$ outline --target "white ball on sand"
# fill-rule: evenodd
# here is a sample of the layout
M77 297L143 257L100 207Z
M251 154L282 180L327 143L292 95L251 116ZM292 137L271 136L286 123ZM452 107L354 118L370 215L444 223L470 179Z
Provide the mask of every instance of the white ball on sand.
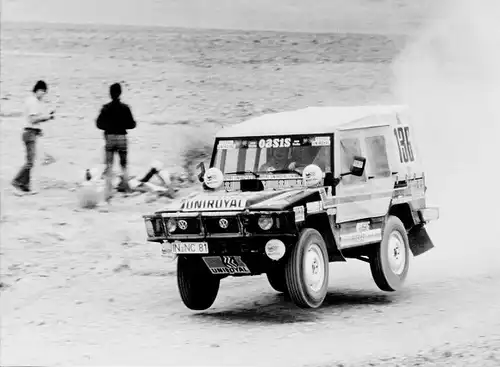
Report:
M78 204L80 208L93 209L97 207L104 199L104 182L101 178L101 173L99 169L92 168L94 169L86 170L85 169L84 180L78 189L77 193L78 197Z
M85 181L78 190L78 203L81 208L89 209L93 209L97 207L99 203L103 201L104 197L103 192L103 185L100 185L98 181Z

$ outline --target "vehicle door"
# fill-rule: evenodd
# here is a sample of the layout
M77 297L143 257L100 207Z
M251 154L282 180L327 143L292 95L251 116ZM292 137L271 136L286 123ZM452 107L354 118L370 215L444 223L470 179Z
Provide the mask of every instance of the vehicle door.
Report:
M354 156L361 156L367 158L364 174L360 177L349 175L343 177L336 189L337 215L336 219L337 223L341 223L382 216L386 214L389 206L394 182L391 173L387 155L387 133L384 127L358 129L339 132L337 141L339 159L337 160L340 168L340 173L346 173L350 171Z

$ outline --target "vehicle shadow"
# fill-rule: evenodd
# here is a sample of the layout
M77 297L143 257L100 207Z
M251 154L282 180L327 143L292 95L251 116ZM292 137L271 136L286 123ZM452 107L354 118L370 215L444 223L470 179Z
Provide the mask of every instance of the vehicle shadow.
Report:
M255 298L234 304L230 305L224 305L225 310L218 310L199 312L190 316L201 319L215 319L219 322L243 322L265 324L282 324L320 321L326 316L330 317L336 314L340 316L344 312L355 309L371 308L374 306L381 306L390 304L398 300L392 296L371 291L355 291L349 290L337 290L328 293L321 307L317 309L303 309L296 306L287 294L267 294L258 299Z

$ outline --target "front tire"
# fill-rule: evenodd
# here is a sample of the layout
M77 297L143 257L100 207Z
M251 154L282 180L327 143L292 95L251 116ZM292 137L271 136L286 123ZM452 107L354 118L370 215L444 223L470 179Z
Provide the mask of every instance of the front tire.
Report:
M316 308L320 307L326 296L328 288L329 266L328 254L325 242L322 236L317 230L310 228L305 228L300 234L298 242L293 248L285 268L285 272L287 288L291 298L296 305L302 308Z
M219 290L220 282L220 278L213 275L208 269L200 257L192 256L179 256L177 264L177 281L179 293L183 302L189 309L198 311L210 308L216 299Z
M372 276L378 288L383 291L392 292L399 290L403 287L405 281L409 270L410 254L409 242L406 230L403 224L399 218L394 216L390 216L385 224L381 243L377 247L375 251L370 258L370 265Z

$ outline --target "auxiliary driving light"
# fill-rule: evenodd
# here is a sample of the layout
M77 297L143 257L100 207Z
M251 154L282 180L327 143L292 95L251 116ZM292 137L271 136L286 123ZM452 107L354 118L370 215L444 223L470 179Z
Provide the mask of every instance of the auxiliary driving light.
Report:
M270 229L273 225L273 218L268 216L261 216L258 220L258 224L261 229L266 231Z
M151 220L145 220L146 232L149 238L150 237L154 237L156 236L153 225Z
M265 248L266 255L272 260L276 261L280 259L284 256L286 249L286 248L283 242L279 240L275 239L271 239L266 243Z
M171 233L172 232L174 232L177 228L177 224L175 219L170 218L167 222L166 228L167 226L167 231Z

